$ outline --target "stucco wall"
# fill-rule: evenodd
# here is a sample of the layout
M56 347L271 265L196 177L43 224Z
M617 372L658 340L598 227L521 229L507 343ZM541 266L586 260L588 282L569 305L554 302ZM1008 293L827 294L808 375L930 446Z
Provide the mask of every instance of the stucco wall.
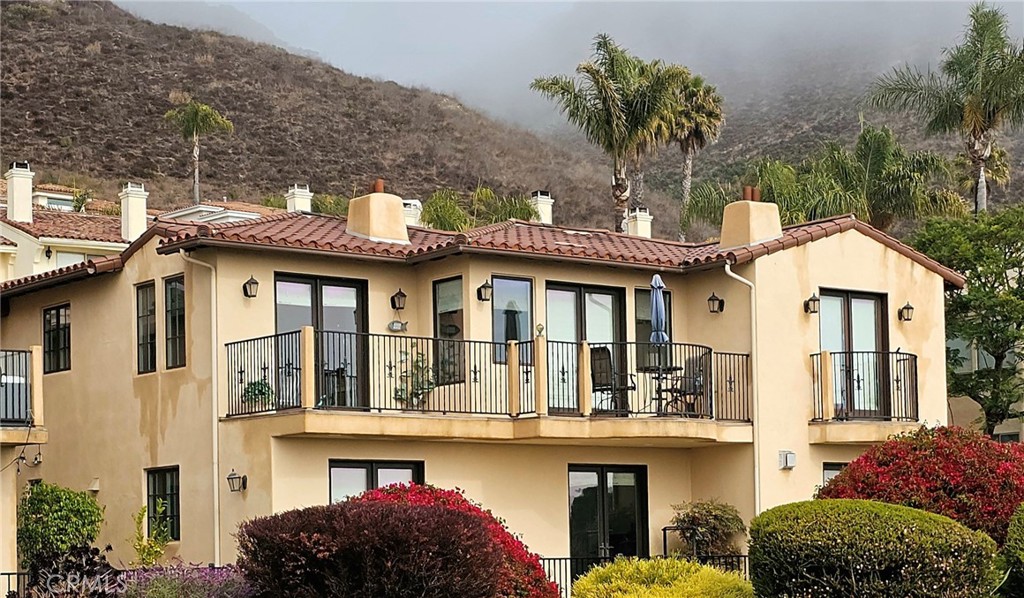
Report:
M16 544L17 510L17 502L22 488L26 481L18 476L16 466L11 466L0 473L0 571L6 572L18 570ZM0 469L13 461L20 452L21 447L7 446L0 446Z

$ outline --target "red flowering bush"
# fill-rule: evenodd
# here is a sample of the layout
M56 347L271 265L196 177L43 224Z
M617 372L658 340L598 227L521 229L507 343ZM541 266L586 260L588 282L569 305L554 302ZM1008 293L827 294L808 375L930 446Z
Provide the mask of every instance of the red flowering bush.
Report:
M895 437L881 445L872 448L850 464L819 491L818 498L858 498L908 506L947 516L972 529L985 532L1000 544L1004 543L1009 522L1017 506L1024 502L1024 445L998 443L979 433L955 427L927 429L923 427L916 431Z
M498 595L502 598L555 598L559 596L557 585L548 580L537 555L533 553L505 527L504 523L490 512L466 498L460 490L447 490L426 485L399 484L372 490L350 500L356 502L379 502L415 505L439 505L451 510L469 514L481 520L503 553L503 572L498 583Z

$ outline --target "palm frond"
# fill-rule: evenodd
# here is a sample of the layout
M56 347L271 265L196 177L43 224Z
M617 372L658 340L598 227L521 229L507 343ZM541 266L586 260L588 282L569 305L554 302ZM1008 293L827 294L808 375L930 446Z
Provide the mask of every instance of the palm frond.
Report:
M424 202L421 214L421 220L426 226L436 229L457 232L468 230L472 225L470 216L462 205L459 195L455 190L445 188L436 191Z

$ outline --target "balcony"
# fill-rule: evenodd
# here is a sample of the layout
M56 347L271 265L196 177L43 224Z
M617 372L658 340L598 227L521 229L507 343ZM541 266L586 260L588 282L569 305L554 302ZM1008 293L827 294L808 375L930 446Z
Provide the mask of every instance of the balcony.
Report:
M899 351L892 352L859 351L841 352L823 352L811 355L812 368L813 406L811 433L811 443L866 443L883 441L891 434L916 427L918 420L918 393L917 356Z
M45 431L40 429L43 423L42 382L42 356L41 347L36 346L26 350L0 350L0 444L27 444L45 442Z
M644 436L667 439L679 434L711 441L749 441L750 401L749 360L747 354L717 353L706 346L683 344L557 342L542 337L516 343L338 332L308 329L226 344L228 376L227 417L300 411L312 415L332 412L381 417L415 416L446 419L445 437L473 437L481 419L490 421L487 439L554 437L614 438ZM361 432L386 423L366 417L358 424ZM744 431L719 429L725 424L744 427Z

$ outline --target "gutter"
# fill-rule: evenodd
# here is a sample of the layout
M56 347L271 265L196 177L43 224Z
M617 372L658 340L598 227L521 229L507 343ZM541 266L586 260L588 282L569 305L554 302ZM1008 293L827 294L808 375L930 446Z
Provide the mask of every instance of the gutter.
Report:
M185 262L209 269L210 273L211 345L212 372L211 379L212 439L213 443L212 458L214 524L213 529L214 556L213 561L214 566L221 566L221 504L220 471L219 405L218 388L219 364L217 316L217 275L216 268L211 264L192 258L186 254L185 250L181 249L178 254Z
M759 441L759 429L760 425L758 359L756 292L754 283L740 276L732 271L730 262L726 262L724 268L725 274L749 288L750 300L750 322L752 385L752 434L754 458L754 502L755 516L761 514L761 488L760 459L761 449Z

